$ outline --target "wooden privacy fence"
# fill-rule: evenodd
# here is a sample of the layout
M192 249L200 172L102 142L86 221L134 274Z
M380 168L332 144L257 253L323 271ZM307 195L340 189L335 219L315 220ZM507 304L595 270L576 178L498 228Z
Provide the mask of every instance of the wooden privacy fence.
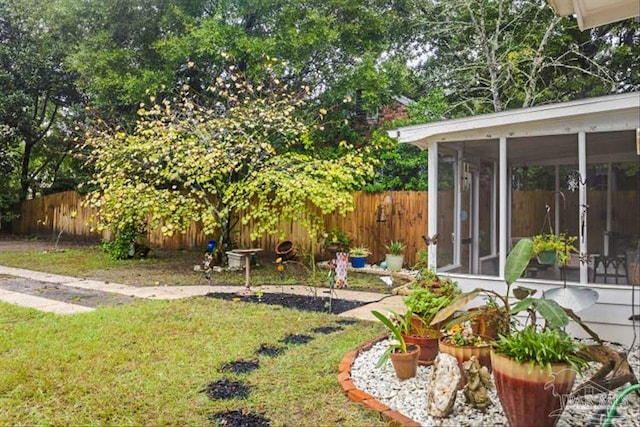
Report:
M353 239L354 245L366 246L372 250L369 262L378 262L384 259L385 247L392 240L401 240L407 247L405 258L408 264L414 264L416 251L425 247L422 238L427 229L427 192L415 191L398 191L394 192L369 193L354 192L355 211L343 217L336 215L328 215L324 217L327 231L338 227ZM12 233L22 235L54 236L62 230L65 237L75 236L85 240L98 241L102 236L91 230L91 221L95 213L94 209L82 207L82 196L72 190L22 202L20 209L20 217L12 223ZM553 192L517 191L513 193L513 207L512 236L530 236L540 233L545 215L545 204L553 202ZM612 193L612 231L633 235L640 235L640 222L638 218L639 191L617 191ZM204 235L199 224L193 223L184 234L176 234L170 237L162 236L159 230L152 230L148 237L151 247L170 249L205 249L208 241L217 237ZM606 191L589 191L588 230L588 243L592 252L600 251L603 244L603 232L606 222ZM442 243L449 242L453 219L453 198L450 192L438 192L439 206L438 219ZM318 254L322 252L320 244L310 239L306 231L296 223L282 224L287 240L291 240L301 250ZM570 234L577 235L580 225L577 202L577 193L567 193L566 198L566 213L560 212L561 224L559 232L568 230ZM240 247L258 246L272 252L279 241L277 236L266 235L253 242L249 238L251 223L244 226L239 225L233 236ZM553 221L554 215L553 209L550 214Z

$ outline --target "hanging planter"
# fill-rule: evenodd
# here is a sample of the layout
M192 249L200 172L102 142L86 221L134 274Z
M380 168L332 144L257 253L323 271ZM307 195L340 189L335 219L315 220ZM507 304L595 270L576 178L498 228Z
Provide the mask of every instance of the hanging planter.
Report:
M565 233L555 235L551 229L550 232L545 234L540 234L533 237L533 253L537 258L539 263L545 265L553 265L557 264L564 265L569 261L571 253L577 253L577 249L573 245L578 238L574 236L569 236Z
M545 265L554 265L557 263L557 259L556 252L554 251L543 251L537 254L537 259L540 264Z

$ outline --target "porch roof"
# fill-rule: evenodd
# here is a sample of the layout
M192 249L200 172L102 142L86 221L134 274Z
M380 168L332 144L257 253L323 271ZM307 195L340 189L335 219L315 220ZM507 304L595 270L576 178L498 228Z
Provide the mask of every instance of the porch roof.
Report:
M587 133L592 148L589 161L597 161L598 156L610 160L630 161L629 155L636 155L636 133L640 125L640 92L627 93L513 110L442 121L390 130L388 134L402 143L409 143L426 150L431 142L443 143L440 148L464 149L466 154L487 158L498 158L497 146L486 143L507 137L509 149L509 159L511 163L547 164L577 161L577 152L566 142L575 141L575 135L579 132Z
M548 2L558 15L563 16L572 15L576 15L580 29L582 30L638 16L640 15L640 2L636 0L549 0Z

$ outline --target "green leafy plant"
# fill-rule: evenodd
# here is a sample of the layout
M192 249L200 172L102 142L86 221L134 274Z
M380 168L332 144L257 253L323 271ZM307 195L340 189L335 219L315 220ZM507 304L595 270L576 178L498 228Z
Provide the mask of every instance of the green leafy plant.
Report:
M442 309L450 304L460 292L455 281L451 283L437 289L424 288L422 287L414 288L410 294L404 298L404 303L414 315L419 317L427 326L431 321Z
M574 313L561 307L557 302L548 299L534 298L535 290L519 287L512 292L520 301L511 307L509 297L512 284L521 277L528 264L533 252L533 242L529 239L521 239L508 255L505 266L505 274L506 292L504 296L490 290L479 288L462 295L436 315L432 321L432 325L449 317L480 295L490 296L502 304L498 309L503 322L502 334L499 340L503 343L495 349L505 348L512 345L515 349L523 339L531 344L527 347L523 347L522 358L527 354L530 356L526 360L541 364L554 363L555 357L554 352L548 349L547 337L542 338L537 348L535 342L537 319L537 313L546 321L543 331L552 330L558 330L568 324L570 317L577 322L590 334L599 341L599 339ZM528 313L528 321L523 330L532 329L521 336L522 332L516 329L516 315L524 311Z
M573 245L578 238L574 236L569 236L565 233L557 235L551 231L550 233L535 235L533 238L533 255L535 256L546 251L554 252L556 255L557 262L562 265L566 265L570 258L570 253L576 253L578 252L575 246Z
M358 247L354 247L349 250L349 256L354 257L365 257L370 255L371 253L370 249L366 247L362 246Z
M574 340L561 330L553 328L544 328L540 330L534 326L530 326L506 336L502 336L492 344L495 351L521 363L528 362L542 366L546 366L553 363L567 363L580 372L588 363L578 355L578 346Z
M400 241L391 241L389 245L387 246L386 247L388 251L389 254L396 255L402 255L404 250L405 250L405 245Z
M101 244L101 248L113 259L120 260L134 257L135 253L135 247L137 240L138 240L146 235L146 228L144 222L133 219L131 221L122 223L120 228L116 228L111 240L104 240Z
M408 335L411 328L411 320L412 314L409 309L404 315L400 315L394 312L390 312L390 318L378 311L374 310L370 312L385 326L390 330L392 339L389 345L378 361L376 366L380 367L385 364L389 357L390 353L394 352L407 353L408 350L407 345L404 339L404 335Z
M341 250L347 250L352 243L352 239L348 235L338 228L333 228L327 235L324 241L324 246L325 248L333 246L338 248Z

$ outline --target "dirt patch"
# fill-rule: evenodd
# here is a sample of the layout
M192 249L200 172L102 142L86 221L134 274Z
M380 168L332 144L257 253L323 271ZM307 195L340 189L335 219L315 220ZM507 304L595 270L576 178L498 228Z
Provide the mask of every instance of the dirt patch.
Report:
M259 368L259 361L255 360L238 360L236 361L228 362L222 365L220 369L221 372L244 373L248 373L253 371Z
M276 346L268 344L261 344L259 348L256 350L255 354L261 356L274 357L278 356L284 352L285 348L284 347Z
M298 334L289 334L283 339L281 341L286 344L305 344L313 340L313 337L309 336L310 335Z
M235 294L211 292L206 295L208 297L229 300L239 300L245 302L272 305L278 305L283 307L305 311L327 312L337 314L359 307L366 304L363 302L339 299L330 299L327 297L317 297L301 295L270 293L265 293L259 299L256 295L250 296L239 296Z
M232 427L266 427L270 426L270 421L261 414L254 413L245 409L240 410L235 410L213 413L208 416L209 420L217 422L219 426Z
M345 329L339 326L320 326L322 327L317 327L312 329L311 331L315 333L322 334L328 334L336 332Z
M102 306L109 306L126 304L135 301L134 297L111 293L77 288L29 279L10 276L0 275L0 289L41 297L58 301L90 307L94 308Z
M216 400L239 399L246 399L249 393L249 388L245 383L238 381L234 381L226 379L219 380L209 383L203 391L206 393L209 398Z

